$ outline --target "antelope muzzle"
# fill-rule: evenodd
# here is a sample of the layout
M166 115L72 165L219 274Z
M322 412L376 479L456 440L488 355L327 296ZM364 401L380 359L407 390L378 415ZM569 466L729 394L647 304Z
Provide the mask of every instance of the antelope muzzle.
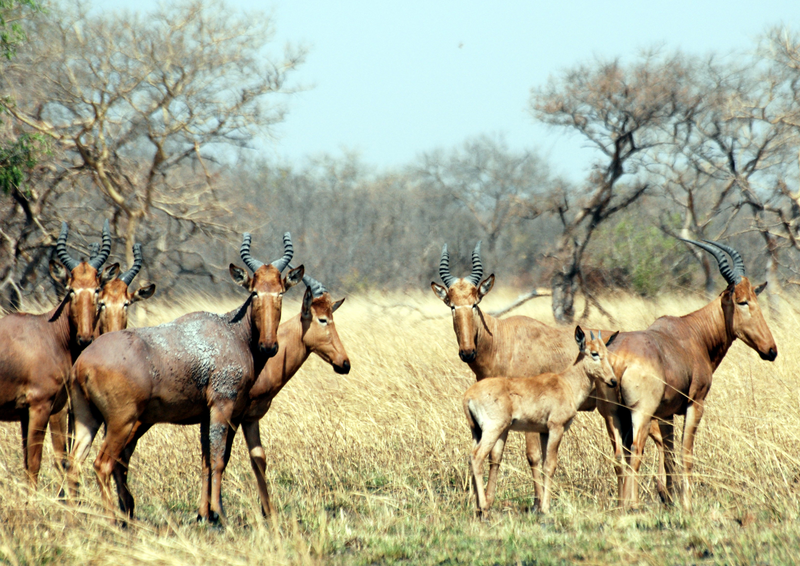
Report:
M471 349L469 350L460 350L459 355L462 361L468 363L473 362L476 358L477 353L476 349Z

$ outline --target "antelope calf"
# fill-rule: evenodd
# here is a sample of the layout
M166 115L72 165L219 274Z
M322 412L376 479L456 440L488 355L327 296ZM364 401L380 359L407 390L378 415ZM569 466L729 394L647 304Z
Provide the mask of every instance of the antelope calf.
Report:
M472 269L469 276L461 278L451 275L447 244L443 246L439 267L439 274L444 286L432 282L431 286L435 294L450 308L461 360L469 365L478 381L488 377L528 377L550 372L560 372L571 365L578 353L570 328L550 326L526 316L514 316L498 319L483 311L480 306L482 298L492 290L495 279L494 273L482 280L484 271L481 259L479 240L472 253ZM526 436L526 455L535 483L536 503L542 502L541 477L542 446L538 433L528 432ZM590 394L578 409L582 411L593 411L600 402L608 403L605 399L616 395L613 389ZM490 507L493 501L500 461L492 457L487 488L487 500ZM663 448L658 427L654 426L650 433L659 448L660 478L665 476Z
M490 377L473 384L464 395L463 407L474 441L470 460L478 514L485 515L491 505L486 496L483 479L483 463L490 454L495 462L501 461L505 443L510 430L539 433L544 454L544 477L540 510L544 513L549 512L551 483L557 464L557 452L564 433L568 430L580 406L585 402L598 379L610 387L616 387L616 380L608 356L607 346L617 337L618 331L611 335L607 342L603 343L601 333L596 336L590 330L590 339L587 343L583 330L577 325L574 336L580 352L572 365L560 373L546 373L532 377Z

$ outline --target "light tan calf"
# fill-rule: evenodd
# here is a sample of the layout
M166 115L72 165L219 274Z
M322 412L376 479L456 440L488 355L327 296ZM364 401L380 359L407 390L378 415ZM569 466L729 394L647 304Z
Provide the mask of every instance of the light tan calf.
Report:
M580 352L572 365L561 373L547 373L532 377L490 377L475 383L464 393L463 408L475 442L470 459L478 514L485 515L492 502L487 500L483 480L483 462L491 454L494 462L500 462L509 430L540 434L544 454L544 480L540 508L543 513L549 512L551 483L557 464L557 452L564 433L568 430L580 406L585 402L595 385L597 379L612 387L617 385L608 356L607 346L616 338L618 332L612 334L607 343L603 343L601 335L593 336L587 343L583 330L577 325L574 336Z

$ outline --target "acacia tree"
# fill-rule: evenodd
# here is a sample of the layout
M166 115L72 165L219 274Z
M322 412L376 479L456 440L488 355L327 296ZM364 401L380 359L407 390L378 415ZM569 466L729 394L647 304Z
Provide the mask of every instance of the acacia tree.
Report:
M279 95L289 92L286 79L303 60L304 52L288 50L276 57L266 50L272 36L271 21L262 15L240 12L219 1L209 0L166 5L149 14L91 14L82 3L67 9L57 8L38 20L29 47L5 70L4 83L8 111L18 128L49 138L54 155L49 172L39 180L46 190L61 195L77 190L86 191L80 200L87 206L113 210L115 232L123 238L128 262L132 262L132 243L150 238L162 252L197 234L218 235L236 227L218 217L232 214L219 189L216 163L234 163L240 149L247 148L255 137L269 134L270 127L283 119L285 110Z
M672 142L677 132L686 125L698 101L687 83L689 65L680 54L665 58L656 54L646 54L632 64L624 65L618 60L572 68L551 79L545 87L531 90L530 110L534 117L547 124L577 132L599 155L588 178L579 192L564 191L547 211L559 219L562 230L555 247L553 258L556 265L551 280L553 299L552 310L557 321L567 323L573 320L575 294L582 285L581 268L587 246L595 230L615 213L637 201L648 189L653 181L646 171L654 156ZM599 305L583 286L587 304Z

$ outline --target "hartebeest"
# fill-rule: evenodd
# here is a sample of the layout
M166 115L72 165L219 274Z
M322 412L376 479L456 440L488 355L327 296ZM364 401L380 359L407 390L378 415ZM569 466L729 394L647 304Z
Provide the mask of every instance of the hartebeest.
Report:
M61 412L67 400L65 385L73 362L81 350L93 341L96 318L96 306L101 287L101 280L98 271L109 255L112 244L107 220L102 231L102 248L87 261L75 261L66 250L68 227L66 221L62 225L55 249L60 263L50 260L50 275L65 287L65 295L57 307L44 314L13 313L0 320L0 421L21 421L24 466L31 484L36 487L41 463L42 444L50 415ZM63 430L57 430L52 437L57 456L63 453Z
M155 291L155 284L143 286L131 294L128 288L142 267L142 259L141 244L137 243L133 246L134 262L130 269L118 276L119 264L115 263L105 267L100 275L100 291L97 297L97 316L93 339L105 333L121 330L127 328L128 322L128 308L131 304L151 297ZM63 409L50 417L49 422L52 441L57 462L61 463L61 468L65 470L67 445L67 418L69 406L65 405ZM91 257L95 257L99 251L93 243Z
M551 327L527 316L514 316L503 319L494 318L479 307L481 300L493 287L495 279L494 273L482 281L483 269L478 241L472 253L472 271L467 278L457 278L451 275L447 245L443 245L438 272L445 286L431 282L434 293L451 309L461 360L467 363L479 381L487 377L535 376L546 372L559 372L567 368L576 358L578 351L570 329ZM540 467L543 453L538 433L526 433L526 456L535 481L536 499L540 503L542 498ZM499 463L492 457L486 494L488 505L493 504ZM590 394L580 407L580 411L593 411L596 405L595 394ZM654 436L657 445L662 449L659 436Z
M658 319L644 331L623 333L612 346L612 364L619 383L618 398L612 398L610 403L599 403L599 408L606 421L617 461L617 470L624 475L620 497L623 507L638 505L638 489L637 476L651 419L657 420L663 438L666 455L667 493L674 498L673 415L685 415L681 453L683 465L682 484L682 505L688 511L691 507L691 500L694 437L704 410L704 403L712 382L712 376L732 344L737 338L759 353L762 359L773 361L777 356L777 347L758 304L757 297L765 287L766 283L754 288L745 275L744 263L739 253L729 246L706 240L702 242L683 240L710 252L717 260L720 272L728 285L718 298L699 310L680 317L665 316ZM726 252L734 262L731 269Z
M94 466L107 511L114 512L109 481L114 473L121 510L132 517L135 501L127 487L128 464L139 439L156 423L200 424L204 475L210 478L211 506L200 515L212 521L224 518L221 497L221 479L225 466L226 441L229 436L229 427L247 407L249 390L268 359L279 351L278 333L283 293L302 279L303 266L290 270L284 278L281 274L291 260L293 249L289 232L284 235L284 256L270 264L263 264L250 256L250 233L244 235L239 254L254 276L231 263L229 270L234 281L249 291L249 298L237 310L221 315L205 312L190 313L160 326L128 330L102 335L76 359L70 378L70 385L75 416L75 444L70 455L69 485L74 494L82 463L102 422L106 423L106 434Z
M306 288L300 313L290 320L281 324L278 331L279 348L276 356L268 360L249 392L249 404L241 418L241 424L257 483L263 513L269 517L273 512L265 478L266 456L260 437L259 422L266 415L274 398L295 374L313 352L332 366L337 374L347 374L352 366L334 324L333 314L345 300L333 301L326 288L316 280L307 275L302 278ZM208 505L207 488L202 491L201 512Z
M610 387L616 387L616 380L609 359L607 348L617 336L617 331L604 343L600 332L596 338L592 332L588 343L581 326L576 326L574 336L579 353L570 367L559 373L547 373L530 377L488 377L472 385L466 392L463 399L463 407L474 441L470 460L478 514L485 515L491 505L486 496L483 481L483 462L491 454L494 462L501 462L507 434L511 430L537 433L541 435L544 457L544 478L540 508L543 513L549 512L551 481L557 465L558 449L564 433L568 430L580 406L587 400L598 379Z

